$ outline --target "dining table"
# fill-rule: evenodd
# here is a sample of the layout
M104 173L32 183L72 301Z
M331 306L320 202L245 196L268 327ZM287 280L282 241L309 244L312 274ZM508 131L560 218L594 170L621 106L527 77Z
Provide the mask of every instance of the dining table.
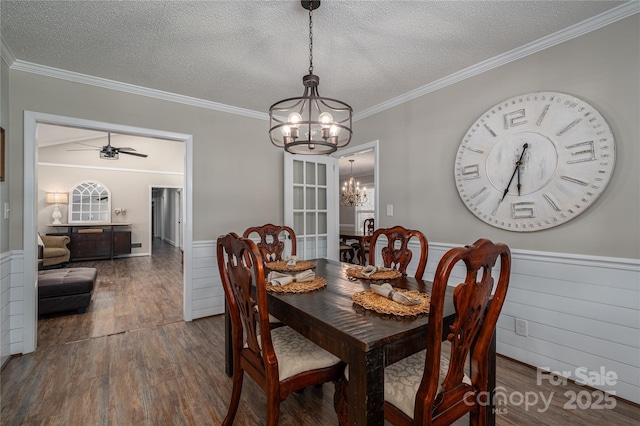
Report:
M325 287L315 291L302 293L284 293L268 292L269 313L319 346L337 356L349 365L348 408L348 425L384 425L384 367L426 348L429 314L406 317L378 313L355 304L352 295L370 288L371 280L350 278L346 271L355 265L327 259L314 259L316 276L324 277L327 283ZM489 405L487 424L495 425L495 413L492 396L495 389L496 346L494 333L489 356ZM404 276L390 281L394 287L431 294L432 282ZM448 286L444 303L443 340L447 337L455 316L453 300L453 286ZM225 358L227 375L231 376L233 372L230 331L230 322L227 317L225 335L226 343Z
M340 231L340 239L346 244L350 240L356 240L359 245L358 254L357 254L359 261L360 265L366 265L367 261L365 257L365 252L364 248L366 244L368 244L371 237L373 233L366 233L362 231Z

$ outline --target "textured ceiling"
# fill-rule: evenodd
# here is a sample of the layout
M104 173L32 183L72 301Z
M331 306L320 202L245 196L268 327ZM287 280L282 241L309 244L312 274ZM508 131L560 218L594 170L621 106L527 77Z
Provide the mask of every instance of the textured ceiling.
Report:
M308 12L295 1L15 1L1 0L0 7L2 39L17 60L192 97L265 113L273 102L302 93L301 77L307 73L309 64L308 35ZM513 50L606 11L625 2L609 1L326 1L314 14L314 73L320 76L319 94L350 103L356 114L481 62Z

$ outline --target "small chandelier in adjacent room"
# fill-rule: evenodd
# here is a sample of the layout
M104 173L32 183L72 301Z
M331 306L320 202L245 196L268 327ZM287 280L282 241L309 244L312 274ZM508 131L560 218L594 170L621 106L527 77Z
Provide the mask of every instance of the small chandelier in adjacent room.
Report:
M347 104L338 100L322 97L318 93L319 77L313 74L313 10L320 6L320 1L303 1L301 6L309 11L309 74L303 77L304 92L302 97L288 98L275 103L269 108L270 126L269 134L271 142L276 146L294 154L329 154L349 144L352 134L352 108Z
M359 182L356 182L353 176L353 164L354 160L352 159L348 161L351 163L351 174L348 180L346 180L342 189L340 201L342 206L355 206L362 205L367 202L367 197L366 188L360 189Z

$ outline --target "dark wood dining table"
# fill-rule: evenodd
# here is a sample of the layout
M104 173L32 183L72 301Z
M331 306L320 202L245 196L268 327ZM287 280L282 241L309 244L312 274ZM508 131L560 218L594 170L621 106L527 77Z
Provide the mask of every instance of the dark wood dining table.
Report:
M351 231L347 232L342 230L340 233L340 239L346 244L350 240L355 240L359 243L360 249L358 249L358 256L360 265L366 265L367 261L365 257L364 247L369 241L372 234L359 231Z
M327 287L308 293L269 293L269 312L284 323L304 336L349 364L350 376L348 400L349 425L384 425L384 367L426 348L428 315L410 318L397 317L366 310L353 303L352 294L369 288L370 282L366 280L353 280L348 278L345 271L354 265L325 259L316 259L316 275L327 279ZM432 282L406 277L392 281L393 286L430 293ZM453 286L446 293L444 309L443 336L447 335L454 318ZM495 389L495 335L490 350L489 390ZM230 346L230 323L227 321L226 340L226 362L227 374L232 375L232 364ZM490 406L488 424L495 424L495 415Z

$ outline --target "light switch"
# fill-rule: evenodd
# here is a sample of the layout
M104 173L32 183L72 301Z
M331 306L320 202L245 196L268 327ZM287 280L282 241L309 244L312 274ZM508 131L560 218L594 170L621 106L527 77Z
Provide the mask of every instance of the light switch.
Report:
M387 205L387 216L393 216L393 205Z
M9 217L9 211L10 211L9 207L9 203L7 202L5 202L4 205L4 219L8 219Z

